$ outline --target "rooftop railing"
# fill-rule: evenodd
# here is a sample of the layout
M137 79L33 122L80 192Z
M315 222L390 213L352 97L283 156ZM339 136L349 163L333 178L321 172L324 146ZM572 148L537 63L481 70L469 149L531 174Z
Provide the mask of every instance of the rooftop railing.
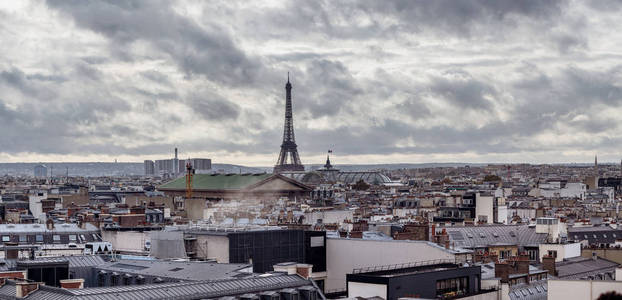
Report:
M353 269L352 273L355 274L365 273L394 270L410 268L418 267L435 265L440 264L456 264L456 259L436 259L434 260L430 260L413 262L396 264L366 267Z

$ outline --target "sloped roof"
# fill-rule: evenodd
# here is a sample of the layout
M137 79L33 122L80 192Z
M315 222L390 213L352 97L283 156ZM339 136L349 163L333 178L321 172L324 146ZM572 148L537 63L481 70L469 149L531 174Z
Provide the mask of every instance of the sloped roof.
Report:
M575 241L587 240L590 244L611 243L615 243L618 238L622 238L622 230L616 229L606 226L599 227L588 227L568 228L568 238Z
M262 181L276 175L270 174L193 174L193 190L240 190ZM184 190L186 187L186 179L185 176L166 183L158 187L158 190Z
M116 260L118 261L104 263L96 267L107 271L123 273L136 273L142 275L146 275L158 277L162 277L193 281L205 280L228 279L240 275L240 270L251 266L247 264L227 264L207 262L182 262L151 260Z
M28 295L28 299L43 299L47 300L56 299L91 299L95 300L104 299L116 300L125 299L206 299L240 295L248 293L258 293L271 290L279 290L289 288L313 287L311 280L306 280L297 275L277 274L241 279L233 279L218 281L208 281L177 283L166 283L151 285L142 285L71 289L64 289L46 286L41 286L35 291ZM16 288L14 281L9 281L0 288L0 299L15 299Z
M482 226L460 227L449 227L445 228L448 234L450 240L456 247L475 248L498 245L535 246L546 241L547 234L536 234L535 228L531 228L527 225L494 225L488 226L484 225Z
M615 273L615 269L620 265L618 263L598 257L596 259L581 257L575 257L567 259L562 262L556 262L557 277L567 279L580 279L584 277L591 276L598 274L608 273Z

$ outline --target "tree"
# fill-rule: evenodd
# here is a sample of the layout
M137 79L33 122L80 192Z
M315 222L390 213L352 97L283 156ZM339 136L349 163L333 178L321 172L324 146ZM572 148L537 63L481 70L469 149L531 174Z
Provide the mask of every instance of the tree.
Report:
M501 178L499 176L490 174L484 177L484 182L496 182L501 180Z
M622 300L622 294L618 293L614 291L610 291L602 294L596 299L599 300Z
M361 179L356 183L353 185L353 189L361 191L364 190L368 190L370 187L370 185L365 182L365 181Z

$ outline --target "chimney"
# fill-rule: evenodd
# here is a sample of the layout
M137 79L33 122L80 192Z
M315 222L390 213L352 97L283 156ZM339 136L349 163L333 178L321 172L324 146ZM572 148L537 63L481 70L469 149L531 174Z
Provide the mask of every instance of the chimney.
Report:
M18 256L19 250L14 248L12 248L17 246L17 243L13 242L7 242L4 244L5 254L5 258L8 259L18 259L19 254Z
M48 230L53 230L54 228L54 221L50 218L48 218L46 222L46 226Z
M546 255L542 259L542 263L543 269L547 270L548 271L550 275L557 276L556 268L555 263L555 257Z
M60 284L61 288L70 289L80 289L84 288L84 279L67 279L63 280L60 280Z
M528 274L529 272L529 267L530 263L529 259L529 255L528 255L524 253L518 256L516 261L516 265L517 273L522 274Z
M351 231L350 234L350 238L362 238L363 233L360 231Z
M16 282L16 298L24 298L31 294L33 292L37 290L38 290L39 286L40 283L36 282Z
M500 278L502 283L507 283L509 280L509 266L506 262L498 263L499 262L495 263L495 277Z
M297 274L305 279L308 279L310 276L312 272L312 265L310 264L297 264L296 269L296 274Z

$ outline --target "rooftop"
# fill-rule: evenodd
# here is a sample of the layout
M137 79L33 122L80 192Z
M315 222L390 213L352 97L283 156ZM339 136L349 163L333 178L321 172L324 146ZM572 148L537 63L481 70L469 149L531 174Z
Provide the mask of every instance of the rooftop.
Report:
M527 225L492 225L488 226L456 227L445 227L451 241L455 247L473 248L484 247L491 245L517 245L524 246L537 245L546 241L548 234L540 234L536 233L535 228L532 228Z
M243 189L268 178L275 175L262 173L263 174L194 174L192 182L193 188L195 190L238 190ZM158 187L159 190L177 190L186 188L186 177L181 177L166 183Z
M121 273L137 273L156 277L171 278L194 281L207 280L214 280L231 278L247 272L241 271L252 266L248 264L226 264L210 262L181 262L154 260L137 260L125 259L121 260L112 261L96 266L97 269Z
M309 287L314 288L312 282L304 279L297 275L275 274L277 273L250 278L194 282L172 283L165 283L153 285L142 285L76 289L64 289L46 286L41 286L35 291L28 295L28 299L34 300L43 299L48 300L53 299L57 300L74 299L92 300L147 299L151 300L166 299L206 299L240 295L250 293L259 293L272 290L278 291L289 288L305 289ZM0 287L0 299L15 299L16 288L15 282L10 280Z

